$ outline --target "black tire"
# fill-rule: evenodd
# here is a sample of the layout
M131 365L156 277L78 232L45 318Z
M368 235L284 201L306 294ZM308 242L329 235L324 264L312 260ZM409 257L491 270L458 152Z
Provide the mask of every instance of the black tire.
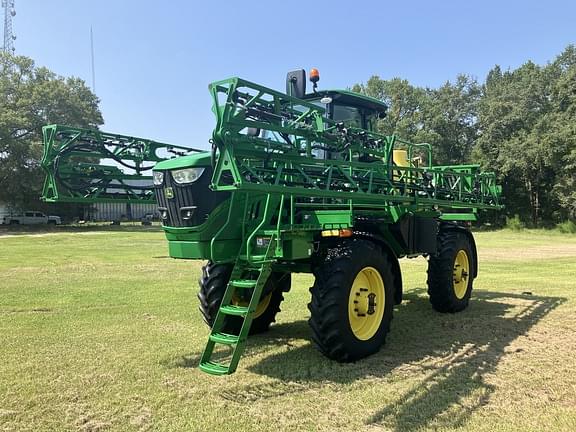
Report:
M199 280L199 289L198 298L200 302L199 308L204 320L209 327L212 327L224 295L232 271L233 265L225 264L215 264L209 261L202 269L202 276ZM276 314L280 311L280 303L284 300L283 293L289 291L291 282L291 277L290 273L285 273L273 272L267 282L263 292L263 297L269 293L271 294L270 301L265 311L259 316L253 319L249 334L254 334L266 332L269 328L270 324L275 321ZM226 318L223 331L230 334L238 334L240 330L243 320L241 317L229 316Z
M473 247L467 233L457 229L441 230L438 236L437 253L429 257L427 282L430 301L435 310L444 313L455 313L463 310L468 306L477 265L473 251ZM463 271L456 267L456 257L461 250L465 253L469 261L469 267L465 279L462 272L458 277L456 272ZM464 284L461 289L465 289L464 295L457 296L457 278Z
M381 348L389 331L393 313L395 278L393 260L397 259L389 255L374 243L366 240L354 239L328 250L325 260L314 269L315 283L311 289L312 299L308 306L311 313L309 322L312 332L312 338L319 350L329 358L341 362L355 361L375 353ZM375 333L366 340L360 340L353 331L349 313L349 302L354 281L359 273L369 267L378 271L384 285L385 304L382 318Z

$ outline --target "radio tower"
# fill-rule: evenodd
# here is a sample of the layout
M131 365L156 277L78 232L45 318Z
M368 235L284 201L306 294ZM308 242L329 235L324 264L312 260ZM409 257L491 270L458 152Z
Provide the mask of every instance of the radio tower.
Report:
M16 0L2 0L2 6L4 9L4 31L3 44L2 51L10 54L14 54L15 50L14 45L14 41L16 38L12 31L12 19L16 14L14 2Z

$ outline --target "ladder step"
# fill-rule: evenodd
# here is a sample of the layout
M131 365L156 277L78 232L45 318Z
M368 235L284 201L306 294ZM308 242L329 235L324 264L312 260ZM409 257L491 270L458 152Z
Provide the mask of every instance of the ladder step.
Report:
M222 344L231 345L237 344L239 342L239 338L237 335L233 335L225 333L214 333L209 336L209 339L213 341L214 342Z
M266 255L251 255L250 257L252 262L265 262L266 258ZM245 261L249 260L248 259L247 255L239 255L239 259Z
M230 373L229 367L212 361L206 362L201 362L199 366L201 370L209 374L216 375L225 375Z
M250 304L255 303L262 295L265 281L272 272L273 252L276 242L272 237L264 254L253 255L249 253L239 256L232 271L232 275L224 293L225 302L220 306L216 320L200 362L199 369L206 373L214 375L226 375L234 372L244 350L255 310L250 308ZM221 344L231 346L231 361L222 360L225 364L220 363L211 360L215 344ZM242 325L238 335L224 333L225 316L238 316L242 318ZM252 289L243 293L250 293L250 303L243 306L232 304L235 292L240 289ZM243 251L248 252L246 240L242 245ZM269 194L266 206L270 199Z
M254 288L256 284L257 280L249 280L245 279L247 280L234 280L230 281L230 285L231 285L237 288Z
M250 308L241 306L233 305L225 305L227 306L222 306L220 307L220 311L227 315L242 316L246 316L248 313L249 309Z

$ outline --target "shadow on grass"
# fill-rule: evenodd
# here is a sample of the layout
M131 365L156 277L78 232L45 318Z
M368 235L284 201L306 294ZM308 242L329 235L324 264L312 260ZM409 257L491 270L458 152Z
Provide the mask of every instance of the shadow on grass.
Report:
M364 421L368 424L379 425L398 431L414 430L431 424L443 428L450 428L464 425L473 411L487 402L494 389L484 380L487 375L493 373L502 357L515 352L508 348L513 341L526 333L551 311L564 302L565 298L482 291L476 291L468 309L460 314L439 314L432 310L425 295L417 295L425 290L419 289L407 295L403 304L397 307L387 343L379 353L356 363L339 364L326 359L309 344L292 349L288 346L284 352L267 357L249 368L253 372L286 381L312 385L330 382L351 383L359 379L386 379L394 370L396 381L399 373L409 378L426 376L406 392L399 395L392 402L373 413ZM305 321L277 326L269 335L276 342L292 338L308 338L309 334ZM385 382L370 382L366 385L386 385ZM272 341L261 340L254 343L269 343Z
M392 396L393 401L367 416L364 423L398 431L407 431L430 427L451 428L465 425L470 415L478 408L487 403L494 388L484 379L493 372L504 355L521 355L521 350L512 350L509 346L516 339L525 334L545 316L564 302L565 298L483 291L476 291L468 309L458 314L441 314L432 310L424 289L416 289L407 294L402 304L396 308L391 332L388 336L386 344L380 352L356 363L340 364L325 358L309 342L302 347L302 339L310 339L310 332L306 320L276 325L266 334L251 337L244 357L259 356L274 347L282 347L282 353L271 355L248 367L249 371L277 379L274 383L255 384L247 383L227 390L222 397L239 403L291 393L300 393L332 383L348 385L364 378L367 386L396 384L405 377L417 384L409 384L409 390L401 390ZM201 353L195 353L169 362L168 367L197 367Z

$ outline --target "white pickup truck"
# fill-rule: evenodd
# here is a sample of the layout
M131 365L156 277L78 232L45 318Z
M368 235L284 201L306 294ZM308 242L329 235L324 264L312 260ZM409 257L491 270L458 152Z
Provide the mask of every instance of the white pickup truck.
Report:
M58 216L46 216L44 213L32 211L27 211L21 214L4 215L0 220L0 224L19 224L23 225L38 224L48 224L61 225L61 218Z

